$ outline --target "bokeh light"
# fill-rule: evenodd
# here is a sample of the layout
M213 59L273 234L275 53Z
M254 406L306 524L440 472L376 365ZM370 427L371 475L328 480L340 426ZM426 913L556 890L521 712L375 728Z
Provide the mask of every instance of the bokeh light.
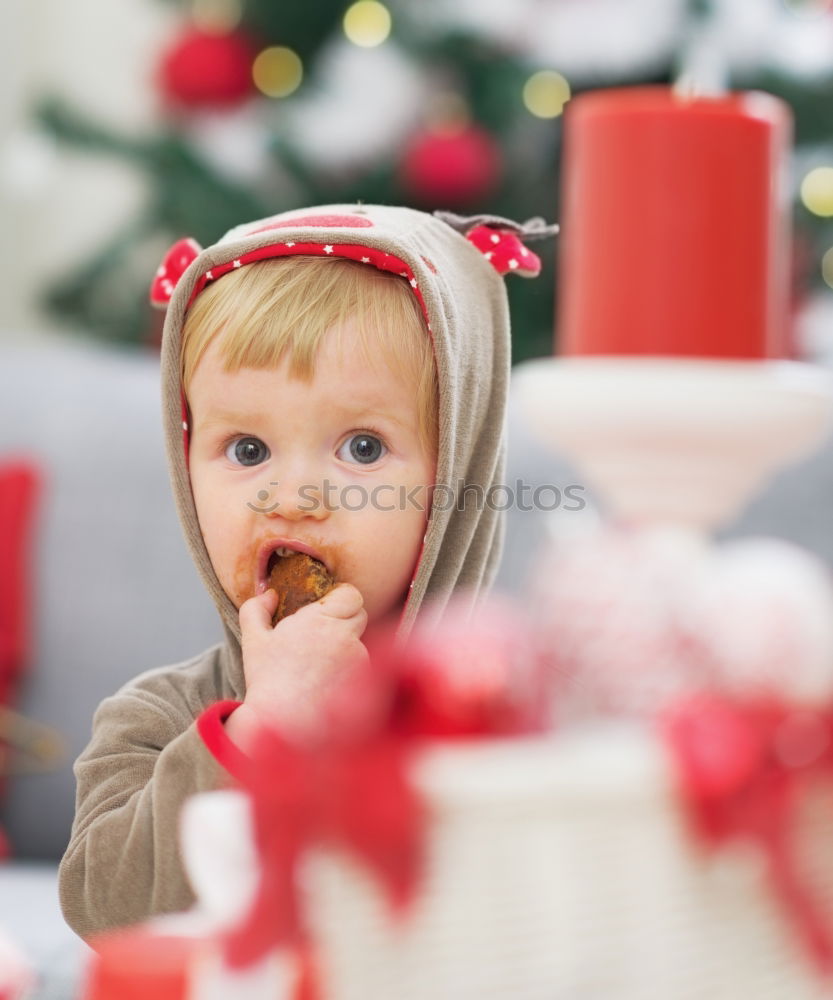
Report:
M345 35L353 44L363 47L375 47L385 42L391 31L391 16L386 6L376 0L360 0L349 7L345 14L343 24Z
M558 116L562 113L564 106L571 97L571 89L567 80L559 72L545 70L536 73L527 80L523 90L523 102L527 109L534 115L541 118L553 118Z
M268 47L259 53L253 64L252 74L255 85L264 95L275 98L284 98L292 94L301 84L303 77L303 64L298 54L289 48L281 46Z
M809 211L818 216L825 217L833 216L833 167L817 167L809 172L803 179L800 191L802 203Z

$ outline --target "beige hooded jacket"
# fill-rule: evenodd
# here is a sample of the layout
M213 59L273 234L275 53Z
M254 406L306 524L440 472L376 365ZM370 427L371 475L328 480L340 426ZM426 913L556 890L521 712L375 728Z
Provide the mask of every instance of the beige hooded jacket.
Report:
M209 706L226 699L242 700L245 693L237 612L217 580L203 542L192 498L183 444L179 355L183 318L193 295L209 280L216 280L237 261L289 253L349 255L406 276L422 301L433 340L439 379L440 421L437 480L454 490L461 482L489 487L502 482L504 471L504 427L510 360L510 334L504 280L479 249L447 221L411 209L373 206L328 206L284 215L238 227L213 246L198 253L182 275L160 275L170 298L162 346L162 398L169 464L178 511L194 560L222 617L226 641L188 661L144 673L101 704L94 716L92 740L76 762L77 800L71 839L60 869L60 898L66 920L82 937L192 905L193 899L179 855L178 818L183 802L191 795L229 785L230 775L209 748L196 722ZM448 502L433 512L399 629L405 636L422 610L440 616L453 591L463 589L474 600L492 584L502 545L502 516L487 505L466 505L465 511Z

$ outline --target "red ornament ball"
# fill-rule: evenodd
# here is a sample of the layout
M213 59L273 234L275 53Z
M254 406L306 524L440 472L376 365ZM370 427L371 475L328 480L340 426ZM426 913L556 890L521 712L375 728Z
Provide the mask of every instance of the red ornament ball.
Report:
M498 141L486 130L474 124L455 130L432 130L414 136L406 149L400 165L400 182L404 190L416 200L426 203L460 205L475 201L490 194L499 183L503 166Z
M161 93L170 103L186 108L227 107L239 104L253 93L252 64L258 50L252 39L240 31L222 34L211 33L189 26L173 44L164 52L159 65L158 82Z

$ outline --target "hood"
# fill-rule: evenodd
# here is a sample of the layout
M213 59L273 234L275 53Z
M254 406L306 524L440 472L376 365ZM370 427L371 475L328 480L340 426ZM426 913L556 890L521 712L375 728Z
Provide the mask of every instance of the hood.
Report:
M481 250L454 225L468 221L449 216L446 220L408 208L334 205L287 213L236 227L214 245L202 250L192 241L183 241L158 271L155 286L161 286L167 310L162 346L162 404L168 461L179 516L196 566L221 615L233 661L240 671L240 633L237 610L219 584L203 542L191 492L183 436L183 406L179 372L182 325L188 305L206 283L249 261L292 253L314 253L347 256L407 277L422 305L432 338L439 383L439 441L436 480L443 502L432 511L408 598L399 622L398 635L407 636L417 618L429 614L439 621L454 591L464 590L463 600L473 604L491 586L503 545L503 514L486 504L468 504L464 511L448 500L465 484L478 484L485 492L504 480L505 426L510 360L510 331L505 283L485 249Z

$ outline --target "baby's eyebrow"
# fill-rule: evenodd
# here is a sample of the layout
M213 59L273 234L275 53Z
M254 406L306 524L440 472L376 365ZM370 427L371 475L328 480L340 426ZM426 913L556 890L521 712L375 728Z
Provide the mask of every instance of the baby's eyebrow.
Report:
M228 424L238 426L244 426L252 423L259 418L256 413L238 413L230 411L218 410L214 410L203 417L196 420L196 422L204 427L216 424Z
M387 420L403 428L411 427L410 422L395 415L388 410L370 405L355 405L341 406L334 403L333 408L335 417L345 423L349 423L359 426L365 421ZM240 428L253 427L267 415L263 411L239 412L224 410L215 410L202 417L195 418L194 423L204 429L217 425L227 425Z
M336 416L346 422L358 425L367 420L385 420L396 424L401 427L406 427L410 426L409 422L395 415L387 408L369 406L355 406L335 407Z

